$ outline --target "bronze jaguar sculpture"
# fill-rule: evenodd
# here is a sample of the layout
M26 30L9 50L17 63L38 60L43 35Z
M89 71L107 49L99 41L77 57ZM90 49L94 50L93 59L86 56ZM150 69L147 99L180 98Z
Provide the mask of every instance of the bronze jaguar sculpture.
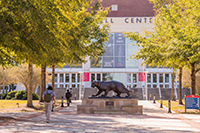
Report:
M102 93L103 91L105 92L104 95L100 96L102 97L106 97L109 91L113 91L118 94L115 96L120 97L121 93L126 93L128 98L130 95L129 91L130 92L126 87L125 89L125 87L121 82L115 81L94 81L91 86L91 87L95 88L93 87L97 87L98 91L97 94L92 96L93 97L95 97Z

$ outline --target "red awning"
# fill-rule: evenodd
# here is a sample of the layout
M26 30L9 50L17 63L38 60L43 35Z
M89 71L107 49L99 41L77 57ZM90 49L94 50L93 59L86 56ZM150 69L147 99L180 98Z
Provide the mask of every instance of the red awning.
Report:
M185 96L185 98L200 98L200 96L192 95L187 95L189 96Z

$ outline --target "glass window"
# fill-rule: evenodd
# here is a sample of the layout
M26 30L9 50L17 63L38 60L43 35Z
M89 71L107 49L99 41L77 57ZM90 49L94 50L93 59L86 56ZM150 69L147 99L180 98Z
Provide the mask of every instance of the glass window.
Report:
M130 55L131 56L138 51L138 46L136 45L133 46L132 44L128 44L126 46L127 54L126 54L128 59L129 57L130 59Z
M101 74L97 74L97 80L100 81L101 81Z
M91 84L95 79L95 74L91 74Z
M127 58L125 59L126 63L126 68L138 68L138 60Z
M68 83L69 83L69 74L65 74L65 82Z
M107 34L109 35L109 41L106 41L105 43L106 45L111 44L113 44L114 40L114 34L112 33Z
M114 62L113 57L103 57L103 68L113 68L113 66Z
M99 58L92 58L91 61L91 68L101 68L102 66L102 57L97 57Z
M65 66L63 68L82 68L82 63L75 63L71 65L71 67L68 65L70 64L65 64Z
M113 48L113 44L109 44L105 46L105 49L106 53L105 51L104 56L113 56L113 50L114 52Z
M114 41L115 39L115 44L125 44L125 39L123 35L123 33L115 33L115 37Z
M157 84L156 86L154 83L153 88L157 88Z
M153 83L157 83L157 74L153 74Z
M133 83L137 83L137 74L133 74Z
M55 74L55 82L57 82L57 74Z
M63 88L64 85L62 84L60 84L60 88Z
M102 74L103 78L102 76L103 80L104 81L109 81L113 80L113 74L111 73L104 73Z
M169 85L165 85L165 88L169 88Z
M150 83L151 83L151 74L147 74L147 82Z
M115 45L115 56L125 56L125 45Z
M75 86L75 84L72 84L73 89Z
M68 88L68 84L65 84L65 88Z
M125 57L115 57L115 68L125 68Z
M151 85L149 84L147 84L147 88L151 88Z
M128 84L127 87L128 89L131 88L131 84Z
M127 74L127 83L131 83L131 74Z
M77 77L77 81L79 84L80 80L80 74L78 72Z
M163 83L163 74L159 74L159 82L162 83Z
M72 74L72 83L76 82L75 78L76 74Z
M60 82L64 82L64 74L60 74Z
M80 86L80 84L77 84L77 88L81 87Z
M137 85L135 84L134 83L133 88L137 88Z
M160 88L163 88L163 84L160 84Z
M165 83L169 83L169 74L165 74Z

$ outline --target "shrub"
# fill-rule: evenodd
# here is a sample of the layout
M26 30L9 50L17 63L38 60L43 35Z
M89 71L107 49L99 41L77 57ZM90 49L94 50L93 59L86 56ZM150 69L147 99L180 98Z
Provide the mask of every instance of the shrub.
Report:
M1 94L1 99L5 99L7 95L7 93L3 93L5 94Z
M26 90L22 90L20 91L12 91L6 94L0 94L0 99L9 99L16 100L14 99L21 100L27 100L27 96L28 94ZM32 93L32 100L39 100L40 98L36 93Z
M39 100L40 99L40 95L39 97L36 93L32 93L32 99L35 100Z
M7 94L0 94L0 99L5 99L5 95Z
M14 99L15 97L15 93L16 95L17 91L12 91L8 93L7 94L7 95L5 99Z
M40 98L36 93L32 93L32 100L39 100ZM27 100L27 96L28 94L26 90L24 94L23 92L23 95L22 100Z
M27 92L28 91L23 90L22 91L18 91L15 95L15 99L22 100L24 96Z

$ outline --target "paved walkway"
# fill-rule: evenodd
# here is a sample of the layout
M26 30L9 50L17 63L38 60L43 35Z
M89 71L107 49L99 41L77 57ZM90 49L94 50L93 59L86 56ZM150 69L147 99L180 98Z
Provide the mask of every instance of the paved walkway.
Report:
M76 114L76 106L82 103L79 101L73 101L72 105L68 108L65 104L65 107L59 107L55 109L51 116L51 123L45 123L45 116L43 112L39 113L32 112L16 113L0 113L0 116L8 116L13 118L6 120L0 120L0 132L18 132L16 133L25 132L33 133L37 132L39 133L48 132L57 133L55 132L78 133L96 133L94 132L103 133L169 133L173 132L178 133L194 133L200 132L200 114L185 114L167 113L167 108L159 108L159 104L154 104L148 101L139 101L139 105L143 105L143 115L96 115Z

